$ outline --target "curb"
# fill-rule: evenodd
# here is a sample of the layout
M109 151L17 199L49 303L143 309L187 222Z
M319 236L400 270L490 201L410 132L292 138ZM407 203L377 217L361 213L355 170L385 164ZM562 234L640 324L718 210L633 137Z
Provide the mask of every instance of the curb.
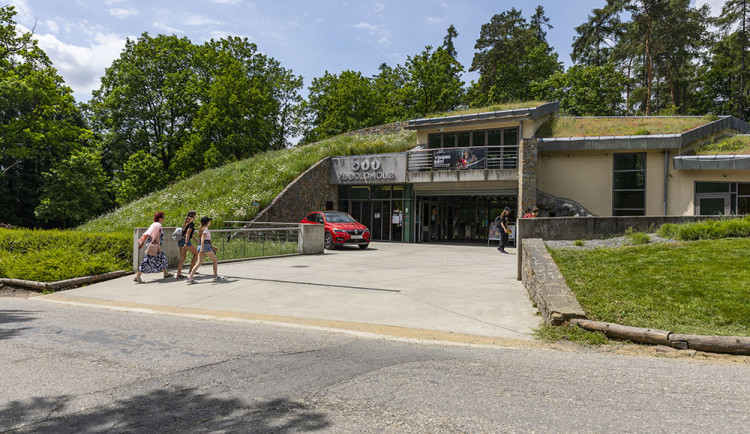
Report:
M116 271L106 273L69 279L53 282L42 282L18 279L0 278L0 284L28 288L45 291L55 291L63 288L67 288L79 286L86 284L99 282L116 278L133 273L132 271Z
M604 322L581 319L571 319L570 323L586 330L603 332L608 337L616 339L630 340L634 342L668 346L678 349L690 349L708 352L723 353L742 355L750 355L750 337L728 336L694 335L679 334L668 331L622 325Z

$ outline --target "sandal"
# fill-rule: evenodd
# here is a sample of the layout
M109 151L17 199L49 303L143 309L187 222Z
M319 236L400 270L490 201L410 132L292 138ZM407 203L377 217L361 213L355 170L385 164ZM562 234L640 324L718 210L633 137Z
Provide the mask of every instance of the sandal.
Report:
M139 277L135 277L137 278L134 278L134 282L138 284L141 284L145 282Z
M166 273L165 275L164 273L164 278L167 278L175 276L171 273Z
M188 277L182 274L178 274L174 277L178 279L183 279Z

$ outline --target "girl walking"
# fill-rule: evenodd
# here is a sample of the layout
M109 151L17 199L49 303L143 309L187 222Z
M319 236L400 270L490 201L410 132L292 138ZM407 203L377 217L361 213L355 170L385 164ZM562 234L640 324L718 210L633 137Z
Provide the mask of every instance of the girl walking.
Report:
M180 249L180 259L178 265L176 278L184 278L188 277L182 274L183 266L188 251L192 253L191 263L189 267L189 272L195 262L195 259L198 255L198 250L193 246L192 241L195 231L194 221L197 214L195 211L189 211L182 226L182 238L178 242L178 246Z
M163 235L162 229L165 216L164 212L157 212L154 216L154 221L139 240L138 246L139 250L147 243L146 253L139 267L139 270L135 276L134 281L139 284L144 282L141 278L142 273L154 273L163 272L164 278L174 276L167 271L168 264L168 260L162 249Z
M211 218L205 216L201 218L201 225L198 232L198 236L200 237L200 245L198 249L199 253L198 260L192 267L187 280L187 284L195 284L194 276L198 269L202 264L204 258L207 254L212 259L213 263L213 281L219 281L223 278L217 274L217 258L215 252L217 250L211 243L211 237L209 229Z

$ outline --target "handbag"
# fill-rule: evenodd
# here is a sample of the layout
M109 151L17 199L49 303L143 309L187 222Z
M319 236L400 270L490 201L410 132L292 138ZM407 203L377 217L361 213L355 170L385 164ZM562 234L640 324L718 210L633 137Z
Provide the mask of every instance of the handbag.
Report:
M150 256L155 256L159 254L161 249L159 244L157 243L151 242L147 247L145 253Z

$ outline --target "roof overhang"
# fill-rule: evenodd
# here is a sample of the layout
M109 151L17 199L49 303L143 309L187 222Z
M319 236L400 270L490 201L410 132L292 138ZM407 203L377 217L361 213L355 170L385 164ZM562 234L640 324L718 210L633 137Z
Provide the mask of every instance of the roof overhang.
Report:
M531 120L540 118L558 111L559 107L559 102L550 102L537 107L518 109L480 113L410 120L405 127L406 129L419 130L417 129L461 125L467 125L501 121L510 121Z
M673 165L675 170L750 170L750 155L700 155L698 156L675 156L673 159Z

